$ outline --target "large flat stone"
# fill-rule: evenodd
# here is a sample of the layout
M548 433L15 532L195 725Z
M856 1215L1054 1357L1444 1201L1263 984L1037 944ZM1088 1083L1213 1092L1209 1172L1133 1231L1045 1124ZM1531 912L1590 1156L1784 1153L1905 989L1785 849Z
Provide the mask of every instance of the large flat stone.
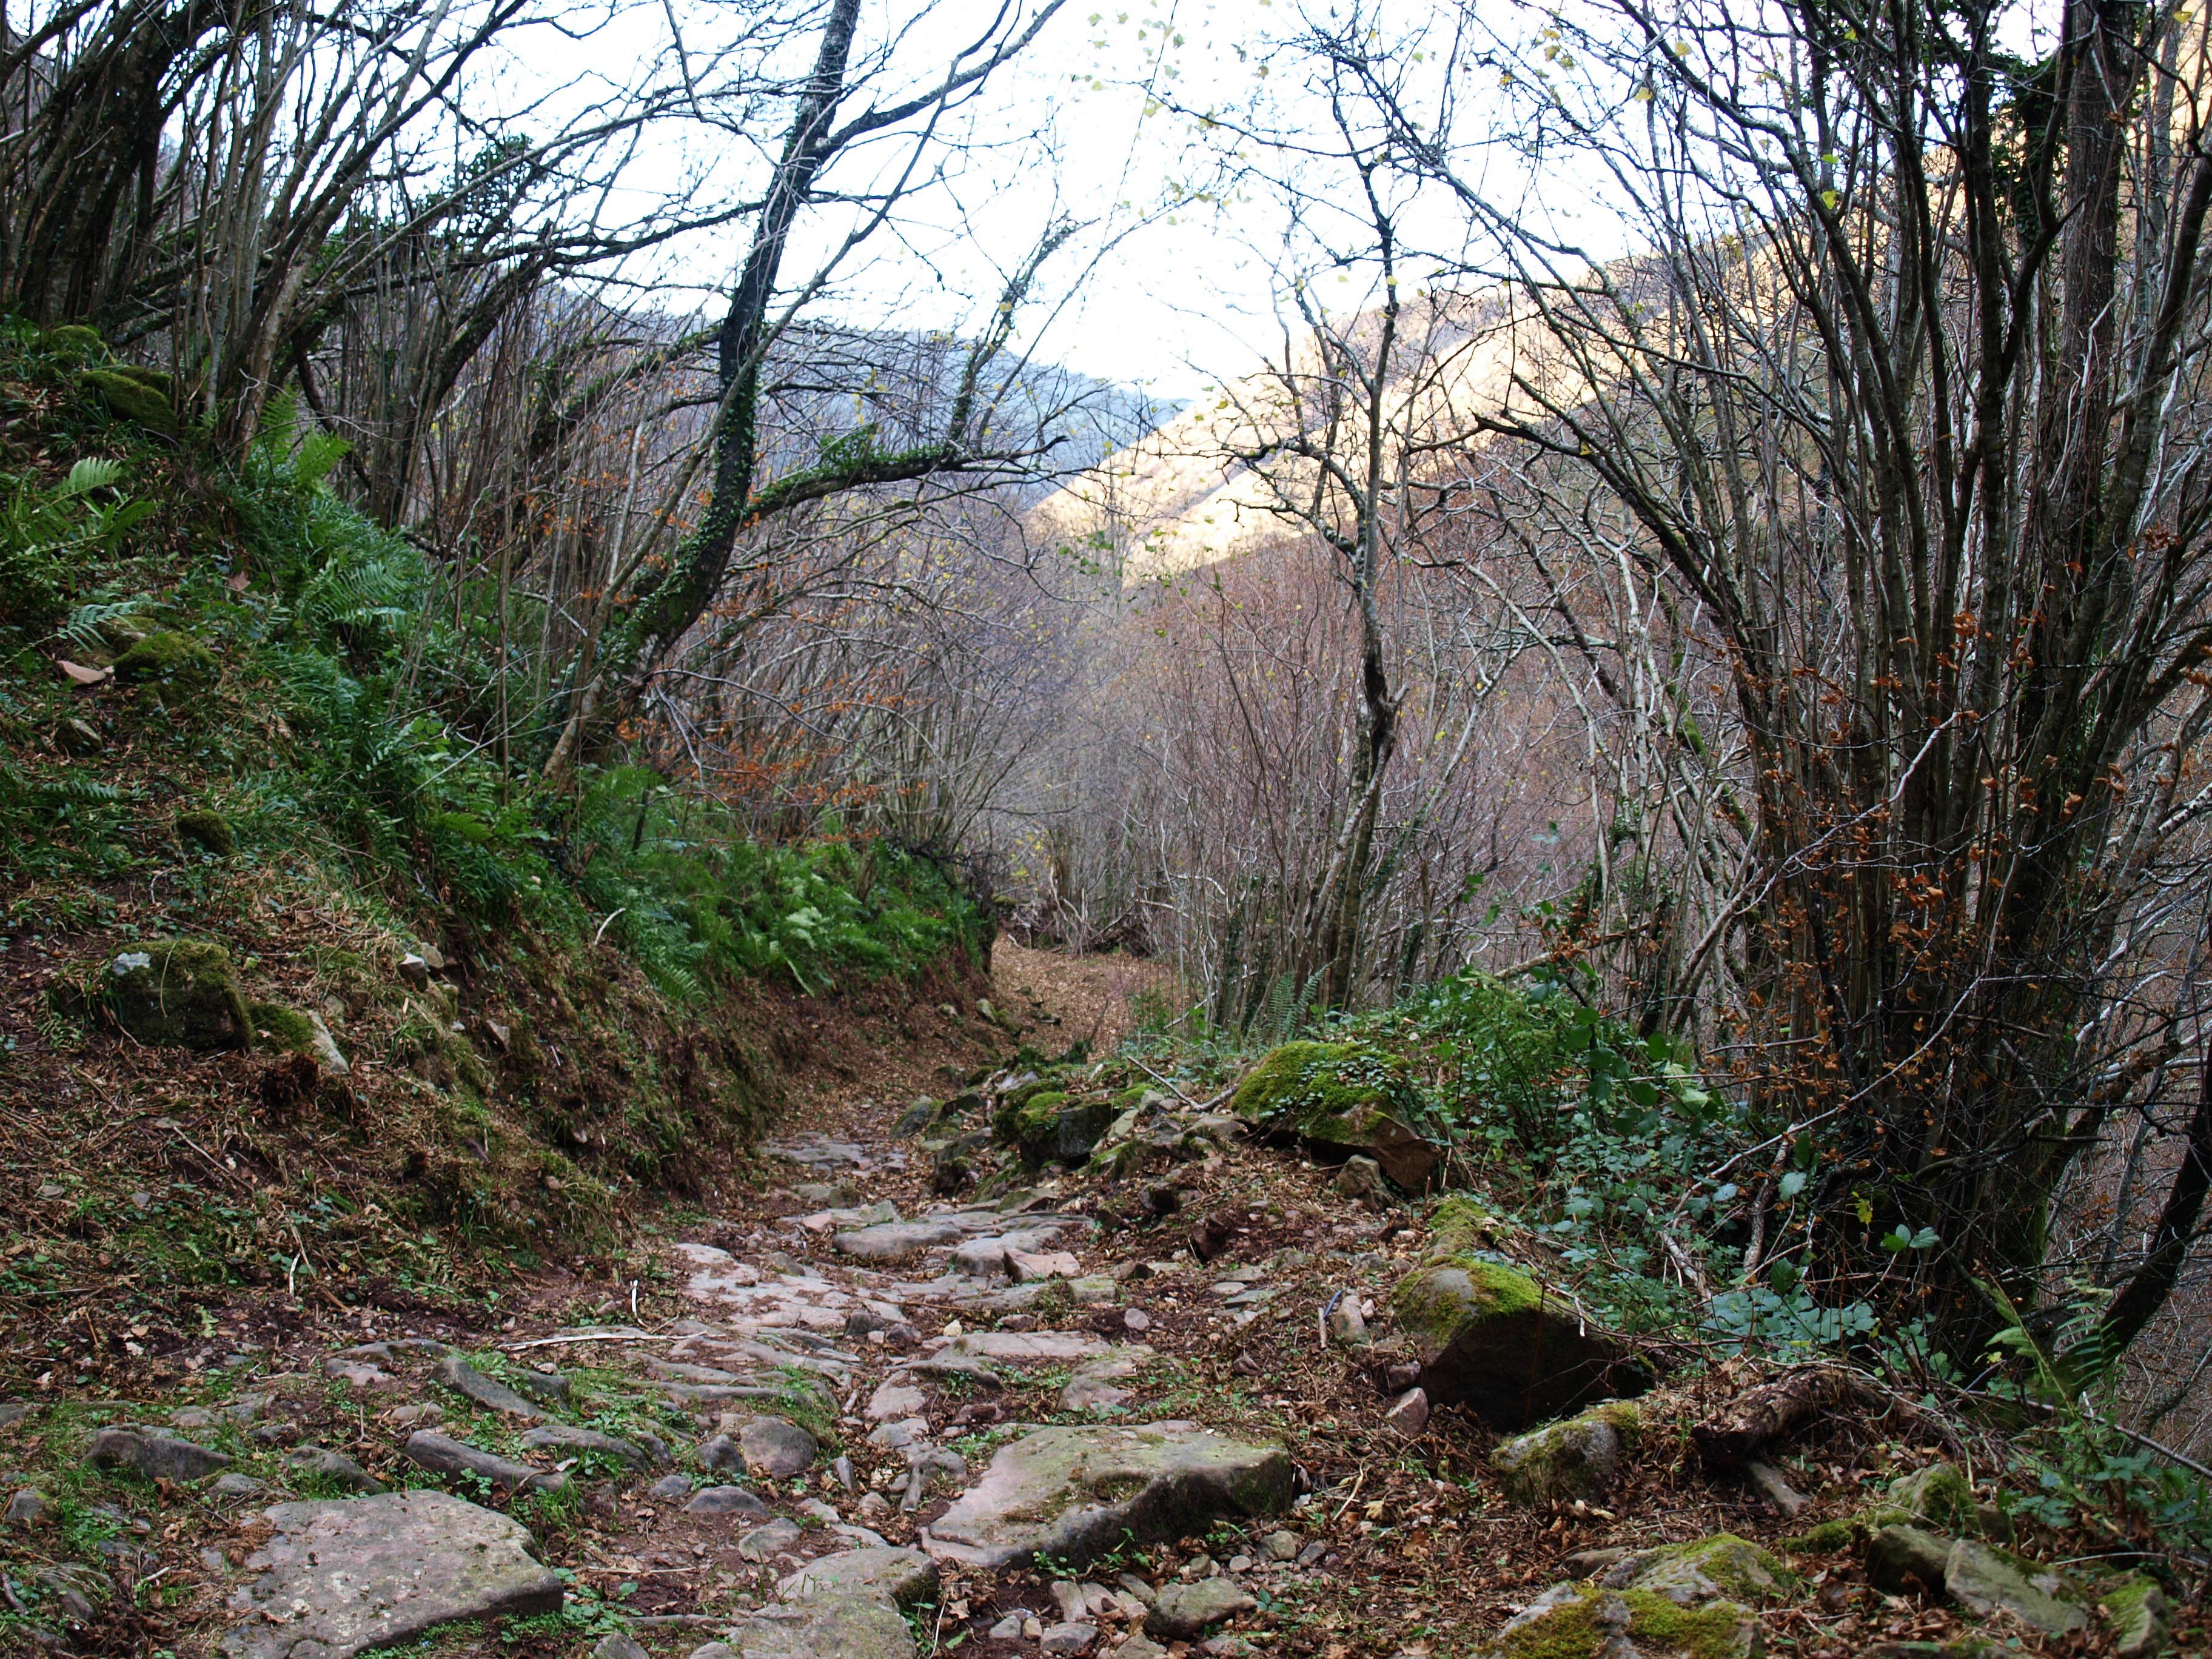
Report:
M2001 1609L2050 1637L2066 1636L2087 1627L2087 1613L2058 1593L2063 1587L2057 1575L1970 1539L1954 1541L1945 1567L1944 1587L1960 1604L1984 1617Z
M1201 1532L1217 1517L1267 1514L1289 1502L1293 1481L1291 1461L1281 1446L1237 1442L1182 1420L1140 1425L1057 1426L1036 1430L1000 1449L981 1479L927 1529L924 1546L938 1559L993 1568L1024 1564L1042 1552L1079 1565L1133 1534L1139 1541Z
M901 1607L927 1599L935 1593L939 1582L939 1566L927 1554L915 1549L885 1547L853 1549L816 1559L779 1583L779 1594L787 1601L817 1599L851 1592L884 1595Z
M236 1659L349 1659L363 1650L401 1644L449 1620L535 1614L559 1608L564 1590L561 1578L533 1558L528 1529L507 1517L443 1493L416 1491L341 1501L283 1504L265 1511L276 1532L246 1563L262 1576L237 1592L230 1605L246 1618L224 1638L223 1650Z
M110 1427L93 1435L83 1456L86 1466L97 1468L125 1468L148 1478L184 1481L198 1480L227 1468L232 1461L227 1455L179 1437L152 1431Z
M934 1246L954 1243L966 1237L968 1229L948 1218L883 1224L835 1235L831 1244L839 1253L863 1261L883 1263L901 1261Z
M887 1596L866 1589L811 1595L787 1606L765 1609L743 1620L730 1632L728 1642L744 1659L915 1659L916 1650L913 1633L903 1616Z

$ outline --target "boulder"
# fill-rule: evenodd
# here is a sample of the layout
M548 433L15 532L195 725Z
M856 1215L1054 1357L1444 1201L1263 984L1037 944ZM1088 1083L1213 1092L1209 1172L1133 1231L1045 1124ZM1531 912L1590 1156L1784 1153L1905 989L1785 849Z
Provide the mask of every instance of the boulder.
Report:
M884 1223L834 1235L831 1246L840 1253L866 1262L891 1263L905 1260L933 1246L954 1243L966 1237L967 1229L948 1219Z
M995 1125L1002 1138L1017 1146L1025 1163L1036 1168L1051 1161L1079 1165L1088 1159L1119 1116L1112 1102L1096 1098L1070 1099L1063 1091L1043 1091L1030 1095L1019 1108L1001 1113Z
M323 1019L314 1012L295 1010L280 1004L254 1000L247 1005L255 1047L266 1051L305 1054L313 1059L321 1069L339 1076L349 1075L350 1066Z
M1042 1552L1078 1565L1133 1536L1136 1541L1202 1532L1217 1517L1259 1516L1280 1509L1292 1494L1293 1467L1283 1447L1236 1441L1183 1420L1139 1425L1060 1426L1036 1430L999 1449L980 1481L957 1498L928 1529L924 1545L938 1559L992 1568L1026 1564Z
M367 1472L358 1462L341 1453L323 1448L302 1447L289 1453L285 1460L287 1469L295 1479L302 1476L344 1491L374 1495L386 1492L386 1486Z
M734 1486L718 1486L701 1489L684 1505L685 1514L719 1516L736 1515L750 1519L763 1519L769 1514L767 1505L756 1495L744 1487Z
M107 963L101 975L101 1000L115 1024L133 1039L148 1046L178 1046L203 1050L251 1047L252 1023L228 953L221 945L204 941L168 940L119 953Z
M1414 1127L1425 1116L1420 1097L1401 1060L1365 1043L1297 1042L1283 1045L1268 1054L1239 1087L1231 1103L1236 1116L1260 1130L1303 1141L1327 1156L1361 1155L1372 1158L1389 1179L1408 1192L1425 1191L1442 1160L1444 1150Z
M192 809L179 812L173 823L179 843L217 858L228 858L236 853L235 835L228 821L222 812L207 809Z
M2064 1587L2057 1574L1974 1540L1954 1540L1944 1569L1943 1588L1967 1610L1983 1617L2001 1610L2049 1636L2065 1636L2087 1627L2088 1619L2083 1609L2057 1593Z
M2101 1595L2099 1604L2110 1626L2117 1659L2149 1659L2166 1651L2170 1641L2170 1604L2160 1584L2145 1574L2132 1574Z
M1509 1431L1573 1413L1605 1399L1642 1394L1650 1386L1650 1376L1630 1357L1624 1342L1598 1325L1569 1297L1548 1290L1521 1270L1478 1256L1469 1246L1489 1218L1467 1199L1453 1198L1439 1206L1431 1220L1431 1248L1424 1264L1401 1281L1390 1296L1390 1312L1413 1345L1421 1366L1416 1380L1436 1405L1465 1404L1493 1428Z
M1492 1453L1491 1464L1510 1498L1527 1506L1551 1500L1595 1498L1607 1488L1617 1473L1623 1452L1633 1446L1642 1424L1639 1409L1631 1402L1616 1401L1500 1443Z
M904 1616L887 1596L866 1591L825 1592L748 1616L730 1631L727 1642L743 1659L915 1659L915 1637Z
M265 1511L274 1533L246 1563L261 1576L233 1596L232 1608L246 1617L222 1644L232 1659L349 1659L365 1650L395 1646L452 1620L532 1615L558 1610L563 1597L562 1579L532 1557L533 1540L526 1528L507 1517L441 1492L416 1491L346 1500L282 1504Z
M155 1432L122 1428L101 1429L91 1437L83 1457L85 1466L94 1468L124 1468L148 1478L183 1481L196 1480L226 1468L232 1461L227 1455L182 1438Z
M777 1517L746 1533L739 1541L739 1554L747 1560L760 1562L787 1552L799 1541L803 1532L796 1522Z
M1083 1364L1071 1376L1059 1399L1062 1411L1118 1408L1132 1398L1132 1391L1117 1385L1133 1377L1155 1354L1147 1345L1133 1343L1121 1346L1110 1353Z
M217 659L209 647L190 635L172 630L153 630L136 639L111 664L117 680L127 684L170 679L202 680L213 677L218 667Z
M180 429L173 404L170 377L126 365L82 369L77 377L82 385L97 392L112 415L165 435L176 436Z
M1898 1595L1923 1592L1942 1595L1952 1540L1903 1522L1881 1527L1867 1540L1865 1567L1868 1582L1886 1594Z
M779 1583L779 1595L787 1601L848 1593L867 1593L884 1596L900 1607L929 1600L936 1594L939 1577L937 1563L921 1550L885 1547L855 1549L817 1558Z
M1972 1486L1956 1468L1940 1459L1891 1483L1887 1491L1893 1504L1912 1515L1933 1522L1938 1528L1954 1533L1976 1530L1976 1504Z
M805 1429L780 1418L759 1417L744 1425L739 1434L738 1444L747 1471L757 1479L780 1480L803 1474L812 1465L819 1449L815 1437Z
M1144 1621L1146 1634L1161 1640L1186 1640L1197 1637L1212 1626L1256 1608L1256 1600L1234 1580L1223 1577L1168 1584L1159 1591Z
M1759 1547L1734 1534L1723 1533L1703 1539L1632 1553L1599 1574L1596 1581L1601 1588L1632 1590L1660 1595L1683 1607L1702 1606L1717 1599L1753 1605L1778 1601L1797 1588L1796 1576Z
M1395 1200L1377 1160L1369 1157L1356 1154L1346 1162L1330 1184L1333 1193L1351 1201L1380 1208L1390 1206Z
M1747 1607L1723 1600L1687 1607L1652 1592L1569 1582L1548 1589L1500 1629L1486 1648L1478 1650L1481 1659L1755 1659L1764 1650L1759 1620Z

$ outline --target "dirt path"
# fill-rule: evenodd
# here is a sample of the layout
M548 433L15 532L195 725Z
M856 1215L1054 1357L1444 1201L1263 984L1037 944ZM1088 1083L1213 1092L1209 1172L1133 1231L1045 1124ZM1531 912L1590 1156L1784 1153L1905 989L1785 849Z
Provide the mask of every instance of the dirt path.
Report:
M1745 1490L1712 1486L1673 1456L1624 1469L1605 1503L1500 1508L1485 1462L1491 1438L1469 1419L1390 1420L1395 1355L1325 1339L1328 1310L1380 1307L1424 1246L1412 1211L1341 1196L1330 1170L1251 1140L1136 1057L1115 1061L1178 1138L1167 1162L1123 1181L1020 1161L989 1146L988 1101L951 1113L916 1113L898 1091L967 1051L1060 1050L1079 1038L1109 1054L1154 975L1140 963L1072 961L1000 944L992 1004L945 1009L963 1050L853 1054L847 1082L799 1103L764 1149L757 1183L665 1221L655 1271L623 1287L544 1275L515 1284L507 1318L489 1323L340 1308L308 1316L293 1338L156 1401L0 1407L8 1486L40 1492L53 1519L0 1534L9 1601L0 1636L100 1653L309 1659L314 1596L283 1577L284 1562L318 1559L307 1510L270 1510L280 1497L330 1499L382 1486L441 1488L522 1522L559 1584L516 1546L473 1592L505 1594L506 1624L449 1623L404 1650L445 1659L933 1659L957 1649L990 1659L1333 1659L1475 1652L1576 1553L1733 1532L1772 1534L1782 1523ZM84 1469L89 1436L129 1424L215 1450L224 1478L149 1483ZM403 1562L451 1553L411 1510L383 1542ZM1859 1445L1805 1480L1854 1502ZM1212 1487L1160 1487L1218 1455L1242 1473ZM941 1172L966 1158L996 1174L941 1197ZM1060 1487L1024 1489L1043 1446L1059 1447ZM1107 1516L1104 1537L1034 1530L1076 1513ZM1042 1556L1000 1563L1017 1534Z

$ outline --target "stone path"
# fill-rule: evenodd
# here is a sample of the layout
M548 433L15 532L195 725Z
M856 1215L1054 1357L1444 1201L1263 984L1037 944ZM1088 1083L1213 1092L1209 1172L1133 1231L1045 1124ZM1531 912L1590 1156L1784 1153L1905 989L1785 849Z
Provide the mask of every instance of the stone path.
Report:
M692 1604L725 1608L640 1621L653 1651L718 1659L912 1659L915 1641L904 1609L921 1601L987 1623L976 1640L1038 1654L1157 1656L1146 1626L1243 1652L1219 1627L1257 1604L1246 1586L1287 1565L1304 1541L1269 1522L1279 1542L1200 1597L1121 1571L1112 1586L1073 1576L1050 1583L1052 1604L987 1616L990 1575L1043 1562L1071 1576L1115 1548L1202 1532L1218 1519L1255 1523L1293 1505L1297 1481L1288 1453L1146 1409L1166 1372L1117 1309L1128 1263L1103 1260L1094 1219L1026 1189L984 1203L928 1202L903 1212L880 1191L908 1188L907 1153L889 1139L845 1139L799 1133L764 1149L802 1206L732 1239L733 1223L672 1246L685 1312L673 1320L521 1332L471 1358L430 1343L363 1345L330 1355L326 1372L367 1401L413 1396L390 1413L404 1456L421 1470L481 1480L492 1492L583 1498L629 1523L629 1553L610 1572L712 1581ZM561 1583L532 1558L528 1532L507 1516L439 1492L278 1504L234 1593L233 1659L341 1659L452 1620L543 1611L561 1602ZM629 1389L633 1417L609 1429L573 1419L613 1389ZM646 1409L695 1432L664 1437L635 1426ZM636 1659L634 1638L609 1638L599 1659ZM1040 1425L1024 1417L1072 1412L1088 1420ZM441 1422L441 1399L471 1421Z

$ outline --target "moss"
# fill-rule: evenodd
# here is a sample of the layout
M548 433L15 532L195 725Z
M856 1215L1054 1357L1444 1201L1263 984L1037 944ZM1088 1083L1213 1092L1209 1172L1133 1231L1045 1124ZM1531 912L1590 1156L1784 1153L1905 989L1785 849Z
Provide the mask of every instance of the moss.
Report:
M1369 1045L1302 1041L1284 1044L1270 1053L1238 1087L1231 1109L1247 1121L1266 1125L1293 1117L1300 1126L1318 1125L1332 1119L1352 1121L1398 1103L1397 1097L1409 1088L1399 1060Z
M204 645L185 635L171 630L155 630L137 640L118 657L112 665L118 679L132 682L210 672L216 666L215 656Z
M1471 1322L1538 1312L1543 1304L1543 1291L1535 1280L1514 1268L1471 1257L1456 1257L1437 1261L1403 1279L1390 1295L1390 1309L1399 1325L1420 1340L1430 1352L1442 1350Z
M1014 1114L1015 1138L1024 1142L1049 1133L1067 1098L1065 1092L1043 1089L1035 1092L1025 1092L1023 1102Z
M153 431L174 437L179 428L169 392L149 383L149 374L109 368L85 369L79 377L82 384L98 392L113 415Z
M1479 1202L1467 1194L1453 1194L1438 1202L1429 1216L1431 1247L1429 1259L1431 1262L1465 1255L1492 1245L1500 1229L1498 1220Z
M227 951L216 943L174 939L118 955L104 970L100 1000L117 1024L139 1042L206 1049L249 1046L252 1024Z
M1711 1586L1730 1600L1753 1604L1778 1600L1796 1588L1798 1577L1767 1552L1736 1534L1722 1533L1687 1543L1663 1547L1640 1559L1634 1586L1686 1603L1708 1599Z
M1660 1595L1632 1589L1622 1593L1632 1611L1632 1635L1645 1642L1672 1646L1697 1659L1739 1659L1747 1650L1743 1638L1747 1622L1741 1609L1723 1604L1709 1604L1698 1607L1683 1607Z
M1798 1555L1828 1554L1847 1548L1853 1543L1856 1523L1853 1519L1844 1518L1822 1522L1806 1532L1781 1540L1779 1547L1790 1553Z
M1741 1659L1753 1649L1747 1644L1746 1630L1752 1627L1746 1609L1727 1603L1683 1608L1659 1595L1636 1590L1610 1591L1588 1586L1540 1617L1506 1635L1497 1650L1503 1659L1595 1659L1600 1655L1620 1650L1674 1651L1698 1659Z
M282 1005L256 1000L247 1006L256 1047L287 1053L312 1053L315 1050L317 1033L314 1023L307 1015Z
M1606 1488L1617 1471L1621 1453L1633 1447L1642 1433L1642 1413L1632 1401L1612 1401L1500 1443L1492 1452L1492 1466L1509 1495L1516 1504L1533 1504L1546 1499L1594 1497Z
M1954 1532L1976 1531L1974 1492L1964 1475L1948 1462L1939 1460L1890 1484L1889 1497L1912 1514Z
M235 836L228 820L221 813L211 810L196 809L179 812L175 818L175 830L179 842L188 847L194 847L218 857L228 857L236 852Z
M56 355L73 357L84 361L104 356L106 351L106 343L95 329L82 324L66 324L52 329L46 334L46 345Z

